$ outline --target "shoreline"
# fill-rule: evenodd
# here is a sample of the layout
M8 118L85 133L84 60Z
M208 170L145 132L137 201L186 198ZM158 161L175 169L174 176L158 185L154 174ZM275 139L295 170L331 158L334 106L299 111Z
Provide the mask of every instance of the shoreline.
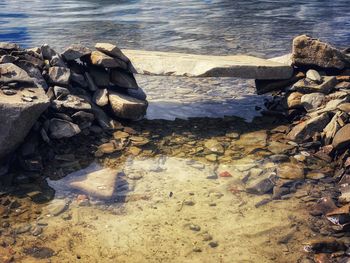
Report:
M13 179L19 184L33 180L39 182L48 176L57 179L86 166L96 158L100 158L107 167L114 168L127 156L172 156L183 158L188 155L204 163L219 164L228 164L232 161L250 156L262 159L255 166L263 165L264 169L256 179L250 182L250 171L245 183L236 191L264 197L254 205L258 209L278 200L287 200L297 195L308 204L306 206L310 213L310 228L314 233L321 232L321 236L315 235L318 239L307 244L304 248L310 253L302 259L323 262L331 261L340 262L348 257L347 250L350 241L347 236L347 227L350 223L350 212L347 204L350 200L348 196L348 148L350 141L350 136L347 130L350 108L348 101L350 86L350 76L349 67L339 56L347 54L317 40L309 39L308 54L316 47L322 47L325 55L331 50L335 53L328 58L311 56L305 63L303 56L297 63L301 72L295 71L295 75L288 85L283 81L256 82L258 90L274 90L277 94L262 113L266 116L256 118L252 124L247 124L234 117L212 119L208 118L192 118L188 120L163 121L159 120L143 120L134 123L113 121L96 108L91 109L94 115L103 115L99 124L113 124L113 128L104 130L88 123L93 121L92 116L82 113L75 119L71 116L63 116L59 109L71 110L78 106L75 110L84 112L88 99L80 100L72 105L57 105L52 109L59 112L45 113L44 120L54 115L55 128L49 129L49 134L39 126L29 135L33 138L40 133L43 139L36 140L28 139L20 149L18 160L22 167L29 169L29 177ZM75 57L90 51L76 47L67 52L75 60L85 56ZM230 122L237 123L242 131L229 133L221 133L222 126L231 129ZM68 118L81 121L78 127L70 124L64 127L59 135L54 133L60 125L72 123ZM130 103L138 118L144 111L144 104L136 99L140 110ZM134 84L130 65L124 85ZM41 95L25 95L21 97L22 101L39 99ZM213 128L203 137L206 125L220 128L216 135ZM103 57L101 61L97 59L96 63L108 63L103 66L114 64L103 55L97 54ZM53 96L69 96L64 89L57 89ZM186 132L198 140L187 145ZM235 172L214 170L218 179L225 172L231 175ZM328 74L318 74L323 65L329 66L332 61L332 66L323 70ZM248 127L254 126L257 133L244 137L252 132ZM179 130L181 135L178 143L174 130ZM315 59L318 66L310 66L310 59ZM6 92L18 88L11 86L2 90ZM60 168L55 165L63 161L67 163ZM43 171L45 176L30 177ZM59 81L63 81L61 73L56 75ZM197 120L200 130L194 129ZM114 51L126 61L113 46ZM64 140L56 140L64 137L72 137ZM323 240L322 236L334 239ZM310 185L310 189L304 189L305 185ZM303 188L304 196L300 192L299 188ZM118 114L125 114L122 108ZM309 70L316 67L318 71ZM45 99L42 105L47 106ZM89 132L82 131L87 127ZM326 65L321 63L327 59ZM211 136L220 138L214 140ZM342 194L339 200L339 190ZM38 156L37 148L41 151ZM343 63L344 68L339 70ZM121 99L126 98L120 94ZM242 148L244 153L240 156Z

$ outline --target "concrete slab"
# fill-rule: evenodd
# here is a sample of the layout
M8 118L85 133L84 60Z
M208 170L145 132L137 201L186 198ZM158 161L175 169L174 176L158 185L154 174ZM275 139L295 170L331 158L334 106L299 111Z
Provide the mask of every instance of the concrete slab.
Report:
M291 66L273 61L244 55L222 56L214 56L200 55L177 53L136 50L122 50L124 54L128 57L139 74L154 75L169 75L176 76L199 77L234 77L250 79L287 79L291 77L293 73L293 69Z

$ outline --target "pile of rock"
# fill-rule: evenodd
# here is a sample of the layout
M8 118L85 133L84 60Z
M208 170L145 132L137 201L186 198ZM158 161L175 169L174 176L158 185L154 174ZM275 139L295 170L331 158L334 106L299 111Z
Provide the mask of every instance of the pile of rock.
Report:
M326 197L322 198L311 213L315 216L325 216L317 220L328 219L332 224L331 228L338 237L340 232L348 231L350 220L349 204L350 200L350 55L347 50L342 51L318 40L302 35L293 40L293 52L291 56L291 62L295 70L295 75L288 83L275 81L266 82L256 81L257 87L260 92L273 90L278 92L272 101L267 104L268 109L265 114L277 114L287 118L293 123L286 132L286 138L290 140L290 144L294 145L301 149L306 150L308 155L336 166L336 171L333 177L326 180L333 184L340 194L332 197L338 200L334 203L332 198ZM336 251L324 252L315 251L318 253L331 253Z
M68 47L61 55L46 44L38 48L24 49L13 43L0 43L0 122L0 159L13 151L23 140L35 123L35 130L40 132L43 140L49 143L51 139L58 139L72 137L83 131L89 133L112 129L118 124L113 118L137 120L144 116L148 105L145 94L139 87L133 75L135 71L130 61L117 46L106 43L97 43L94 51L79 44ZM40 116L40 121L36 122Z

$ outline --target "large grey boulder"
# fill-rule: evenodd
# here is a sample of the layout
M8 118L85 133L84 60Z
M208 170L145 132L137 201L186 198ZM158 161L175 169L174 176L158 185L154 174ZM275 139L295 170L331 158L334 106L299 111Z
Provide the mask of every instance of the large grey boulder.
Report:
M12 152L21 144L28 133L41 114L46 110L49 105L49 100L45 94L44 90L40 88L30 88L31 92L26 90L18 91L17 94L11 96L7 96L1 93L0 94L0 159ZM22 101L23 95L30 95L37 98L32 100L32 102Z
M15 65L11 63L3 63L5 64L0 64L0 83L9 83L13 82L28 83L34 83L34 80L30 77L26 71Z
M292 77L293 73L293 69L290 65L283 64L269 60L244 55L222 56L214 56L164 52L135 50L122 50L124 54L128 57L139 74L160 75L186 76L193 77L236 77L252 79L288 79Z
M294 65L300 67L319 67L325 69L338 69L340 70L349 65L350 59L343 53L339 50L328 44L320 41L320 40L312 38L306 35L302 35L294 38L293 43L292 60Z
M146 112L148 105L147 101L143 101L129 96L124 94L119 93L110 91L109 96L109 101L113 112L116 117L127 119L136 120L142 118L146 113Z
M293 127L293 128L289 133L287 136L288 139L298 142L303 142L317 133L323 131L323 130L329 122L329 118L328 113L324 113L320 115L312 118L306 121L304 121Z

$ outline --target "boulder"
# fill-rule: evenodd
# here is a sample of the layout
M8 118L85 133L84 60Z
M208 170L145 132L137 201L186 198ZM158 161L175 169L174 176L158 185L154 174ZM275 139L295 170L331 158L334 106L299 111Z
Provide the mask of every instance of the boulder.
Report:
M80 44L73 44L65 50L62 54L65 60L70 61L81 58L81 57L86 56L91 54L91 50L88 48Z
M127 94L132 97L140 100L146 100L147 96L145 92L144 93L143 89L139 88L137 89L127 89Z
M11 63L3 63L5 64L0 64L0 83L10 83L14 82L29 83L34 83L34 80L30 77L26 71L15 65Z
M67 67L66 63L64 61L60 55L59 54L55 54L57 55L54 55L50 61L50 65L52 66L63 67Z
M318 84L321 84L322 83L322 79L321 75L315 70L311 69L307 71L306 76L309 79L313 81Z
M117 46L109 43L97 43L95 46L95 48L99 51L104 53L112 57L115 57L120 59L127 63L129 62L129 60Z
M52 101L51 106L54 109L60 112L71 111L79 111L81 110L90 111L92 108L91 104L85 99L82 97L75 95L68 94L64 100L60 100L56 99L57 100Z
M51 61L52 57L58 54L57 53L57 52L50 47L49 45L45 44L39 49L41 49L41 53L44 59Z
M99 51L93 51L91 54L91 62L93 65L102 67L107 68L121 68L126 70L128 68L126 63L120 59L111 57Z
M79 85L84 88L88 87L88 85L87 81L86 81L84 76L81 74L79 74L73 71L71 71L71 81Z
M70 94L70 91L66 88L58 86L54 86L53 90L54 89L55 98L56 97L58 99L65 97Z
M89 73L87 72L85 72L85 76L89 90L92 91L96 91L98 88L95 83L93 79Z
M110 78L109 74L108 73L104 68L98 67L90 67L89 70L89 72L94 81L95 84L99 87L105 87L109 86Z
M41 71L36 67L29 63L27 63L24 61L17 61L16 64L21 68L26 71L30 78L31 77L33 81L33 82L36 86L45 90L49 89L46 81L42 75Z
M0 56L0 62L1 64L6 63L11 63L15 62L17 58L13 56L9 55L2 55L4 56Z
M341 150L349 146L350 144L350 124L347 124L341 128L335 135L333 139L332 145L335 150Z
M146 113L146 112L148 105L147 101L144 101L136 99L124 94L118 93L113 91L109 93L109 99L112 110L115 116L120 118L136 120L142 118Z
M0 49L8 51L17 50L20 48L19 45L18 45L15 43L4 42L0 42Z
M339 50L326 43L320 41L320 40L312 38L306 35L302 35L294 38L293 43L292 60L294 65L298 67L317 67L325 69L342 69L349 65L349 58L343 53Z
M70 80L71 74L71 73L70 69L63 67L50 67L49 70L49 80L52 84L61 85L68 85Z
M305 109L305 110L310 111L316 109L322 105L325 99L325 95L322 93L309 93L311 94L306 94L301 97L301 103Z
M320 115L312 118L306 121L304 121L294 126L287 136L288 139L298 142L302 142L311 137L315 134L315 133L320 132L325 128L329 121L329 117L327 113L324 113Z
M131 89L138 89L138 85L135 79L132 74L126 72L121 70L116 69L112 69L114 70L111 70L110 77L111 82L119 87Z
M109 101L108 96L108 90L106 89L98 89L94 94L92 99L95 104L101 107L108 105Z
M49 137L55 139L68 138L72 137L80 133L81 131L78 125L68 121L55 118L54 118L50 120L49 129L50 132Z
M298 91L304 93L309 93L318 92L322 93L327 94L336 86L337 82L336 77L332 76L325 76L321 78L323 79L321 84L317 84L317 83L306 78L302 79L295 83L291 89L294 91Z
M41 114L46 110L49 105L49 101L43 89L39 88L31 88L32 92L18 91L14 96L7 96L0 94L0 158L2 158L6 155L14 151L24 139ZM30 93L37 98L31 101L33 102L27 102L22 100L22 95Z

